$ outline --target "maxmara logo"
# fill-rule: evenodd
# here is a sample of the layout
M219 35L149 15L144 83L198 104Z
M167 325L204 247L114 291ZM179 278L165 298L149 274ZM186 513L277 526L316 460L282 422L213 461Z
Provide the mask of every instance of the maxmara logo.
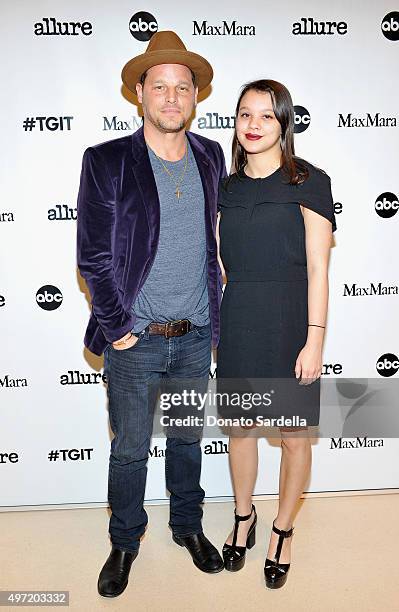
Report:
M3 376L0 376L0 387L3 388L16 388L27 387L28 383L26 378L13 378L9 375L7 374Z
M103 116L103 131L115 130L118 131L135 131L142 126L143 121L142 117L136 116L132 116L130 120L123 120L119 118L116 115L112 117Z
M152 457L157 458L161 458L165 457L165 449L160 448L158 445L155 445L154 447L149 450L149 456Z
M391 117L383 116L378 112L376 113L368 113L363 116L355 116L351 113L343 114L339 114L338 123L338 127L351 128L367 128L372 127L376 128L387 127L397 127L397 117Z
M230 22L224 21L219 25L209 24L206 19L201 22L193 20L193 36L253 36L257 33L254 25L240 25L235 20Z
M77 36L81 34L88 36L92 34L92 24L86 21L82 22L63 22L57 21L57 19L53 17L44 17L41 21L34 24L34 34L38 36L44 35L49 36Z
M71 208L64 204L62 205L56 205L52 208L48 210L48 220L53 221L68 221L72 220L77 221L77 208Z
M395 285L391 286L385 285L381 282L377 283L370 283L369 286L362 287L354 283L350 285L345 283L344 286L343 296L357 297L358 296L375 296L398 295L398 286Z
M12 212L0 212L0 222L13 222L14 220L14 216Z
M346 449L369 448L381 447L385 444L383 439L370 439L367 437L358 437L354 439L336 438L331 438L330 449Z
M317 21L312 17L304 17L293 24L292 30L292 34L297 35L326 35L330 36L336 34L343 35L347 34L348 28L348 24L343 21L335 22L337 21Z

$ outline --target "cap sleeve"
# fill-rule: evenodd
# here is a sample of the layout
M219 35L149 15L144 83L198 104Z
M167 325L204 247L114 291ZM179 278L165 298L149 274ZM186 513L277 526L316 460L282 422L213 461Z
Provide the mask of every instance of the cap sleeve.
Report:
M332 223L332 233L337 229L334 210L334 206L331 189L331 179L325 172L310 165L308 166L309 174L308 179L301 184L297 186L298 192L298 201L304 206L310 209L324 217Z
M226 203L226 198L228 195L227 188L228 182L228 178L230 177L224 177L219 180L218 193L217 208L217 212L219 212L224 204Z

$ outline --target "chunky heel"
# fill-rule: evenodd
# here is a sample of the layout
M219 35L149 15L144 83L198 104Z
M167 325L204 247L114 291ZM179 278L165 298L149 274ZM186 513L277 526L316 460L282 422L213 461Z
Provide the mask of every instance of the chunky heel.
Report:
M236 514L234 510L235 520L235 524L232 543L231 545L225 543L222 551L225 569L229 571L237 571L244 567L246 554L246 549L251 549L255 544L255 536L257 517L255 506L252 504L251 514L242 516ZM254 511L254 519L248 532L245 546L236 546L239 522L249 520L252 514Z
M256 539L256 526L255 526L252 532L248 534L246 545L247 550L248 549L250 549L255 545Z
M290 567L290 563L287 564L279 563L284 538L292 537L294 527L286 531L278 529L275 525L273 520L273 525L272 530L279 535L277 547L274 559L272 560L266 558L264 569L264 573L266 585L267 588L276 589L282 587L285 583L287 579L287 575Z

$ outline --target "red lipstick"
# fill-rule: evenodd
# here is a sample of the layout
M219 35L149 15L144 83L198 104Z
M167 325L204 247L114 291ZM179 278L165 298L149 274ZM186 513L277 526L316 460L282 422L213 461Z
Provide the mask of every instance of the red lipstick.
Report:
M256 134L248 133L244 136L249 140L254 140L252 141L258 140L263 137L261 136Z

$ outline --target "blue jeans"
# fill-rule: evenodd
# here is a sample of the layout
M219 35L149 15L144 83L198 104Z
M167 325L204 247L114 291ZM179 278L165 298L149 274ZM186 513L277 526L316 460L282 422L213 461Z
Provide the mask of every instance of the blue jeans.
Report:
M147 329L138 334L139 339L133 347L123 350L115 350L110 344L104 352L104 369L108 382L107 391L109 402L110 425L114 434L109 461L108 500L112 512L109 525L109 531L112 544L118 548L128 551L137 550L149 518L143 506L147 473L147 464L153 427L153 418L157 383L165 379L191 378L200 379L207 385L211 360L211 329L209 324L202 327L194 326L192 330L183 336L167 338L161 335L150 335ZM201 465L202 456L199 436L196 440L175 437L166 439L165 463L166 486L170 493L170 516L169 525L176 537L202 533L202 504L205 493L200 485Z

